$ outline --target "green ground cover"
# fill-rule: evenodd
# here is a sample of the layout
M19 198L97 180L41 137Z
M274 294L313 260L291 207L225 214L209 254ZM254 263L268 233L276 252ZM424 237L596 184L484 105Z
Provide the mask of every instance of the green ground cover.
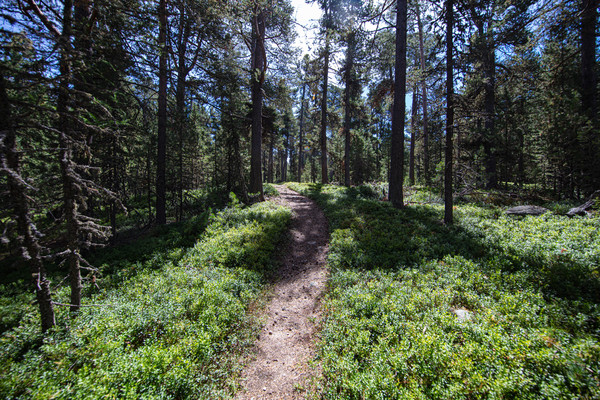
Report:
M329 218L331 233L329 261L332 270L328 294L324 302L326 312L319 355L323 368L322 397L331 399L600 399L600 218L568 218L555 215L517 219L504 217L500 208L490 206L458 205L455 210L457 223L450 227L442 225L443 208L436 204L420 204L430 194L412 193L410 207L399 211L378 200L382 195L371 187L350 188L290 183L291 188L316 199ZM469 319L458 318L457 314L467 311Z
M98 289L89 284L84 304L101 305L83 308L78 318L70 320L64 307L58 307L57 328L44 337L39 332L36 309L29 294L15 295L22 282L4 284L0 304L4 331L0 337L0 397L10 399L122 399L227 398L235 389L241 354L255 342L257 322L248 316L249 307L261 298L271 269L272 254L289 223L291 210L267 202L245 208L235 203L217 214L205 213L184 223L157 230L153 235L137 242L99 252L93 260L102 272ZM56 301L68 303L68 289L59 287L54 295Z

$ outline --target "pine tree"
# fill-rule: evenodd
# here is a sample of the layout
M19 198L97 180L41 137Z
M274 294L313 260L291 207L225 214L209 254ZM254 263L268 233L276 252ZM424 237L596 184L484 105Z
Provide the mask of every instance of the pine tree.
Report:
M406 0L397 0L396 11L396 44L395 67L394 98L392 118L392 123L390 179L389 186L389 198L395 208L400 208L404 207L403 191L404 167L404 136L405 114L406 72L406 54L407 32L407 4Z

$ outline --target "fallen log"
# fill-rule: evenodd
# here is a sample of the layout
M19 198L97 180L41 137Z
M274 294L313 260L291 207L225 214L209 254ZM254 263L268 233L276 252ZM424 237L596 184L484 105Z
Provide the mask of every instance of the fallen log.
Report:
M508 215L526 216L527 215L539 216L549 211L549 210L543 207L531 205L524 205L520 206L516 206L506 210L505 213Z
M567 214L567 216L572 217L577 215L584 216L588 213L588 209L592 208L595 204L600 198L600 190L598 190L593 193L585 203L577 207L572 208Z

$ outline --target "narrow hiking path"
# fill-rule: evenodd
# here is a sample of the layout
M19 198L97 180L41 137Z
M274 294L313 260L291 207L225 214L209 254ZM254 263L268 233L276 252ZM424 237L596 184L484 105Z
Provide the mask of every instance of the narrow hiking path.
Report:
M280 257L280 264L272 294L265 311L266 321L256 344L256 355L242 372L242 388L235 399L301 399L305 397L304 388L310 383L309 378L318 372L309 366L309 362L314 358L316 325L320 317L319 301L325 287L327 277L326 256L328 249L328 227L326 218L315 202L283 186L275 186L281 195L271 201L291 208L294 213L290 229L290 237L282 250Z

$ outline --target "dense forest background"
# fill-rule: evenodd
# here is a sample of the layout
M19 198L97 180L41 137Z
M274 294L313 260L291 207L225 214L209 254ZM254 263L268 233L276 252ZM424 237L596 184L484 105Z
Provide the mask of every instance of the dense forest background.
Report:
M246 203L264 198L263 181L336 182L349 186L369 182L387 182L394 171L400 171L401 183L424 186L459 197L481 190L503 190L513 196L534 192L558 199L581 199L600 187L600 139L598 122L597 1L515 0L435 2L419 0L409 2L403 38L396 26L396 1L317 0L322 12L312 53L304 55L294 46L295 30L292 5L286 0L269 1L163 0L158 1L6 0L1 3L0 116L2 170L0 216L3 254L21 254L31 267L45 330L53 324L49 284L45 278L44 263L63 261L69 270L72 312L80 308L82 279L95 279L86 257L89 250L153 225L177 221L229 202L231 192ZM408 99L404 118L398 116L403 139L392 153L392 112L394 99ZM406 72L406 85L399 87L399 69ZM447 142L449 121L455 137ZM406 57L398 57L404 39ZM446 114L452 104L453 121Z

